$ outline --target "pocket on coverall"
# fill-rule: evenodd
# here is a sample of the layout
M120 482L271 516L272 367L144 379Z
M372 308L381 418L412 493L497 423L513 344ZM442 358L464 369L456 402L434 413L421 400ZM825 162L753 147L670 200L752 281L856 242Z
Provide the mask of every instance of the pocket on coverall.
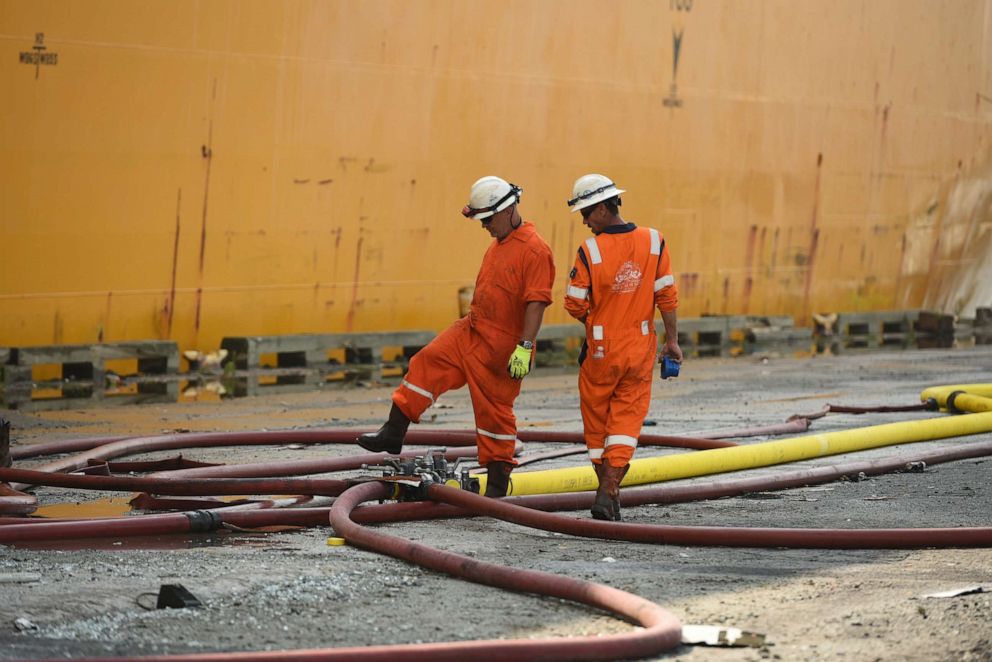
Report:
M588 347L586 355L580 369L584 372L586 377L591 383L599 385L607 385L615 383L621 374L621 366L615 362L617 358L611 352L611 341L604 340L598 341L594 340Z

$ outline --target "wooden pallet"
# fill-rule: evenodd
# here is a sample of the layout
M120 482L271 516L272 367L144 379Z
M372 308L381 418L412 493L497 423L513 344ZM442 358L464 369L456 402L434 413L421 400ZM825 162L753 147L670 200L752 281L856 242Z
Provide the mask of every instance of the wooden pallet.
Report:
M683 318L678 320L678 342L686 356L719 356L727 353L734 354L743 352L746 336L747 320L745 316L706 315L696 318ZM663 320L657 319L656 328L660 339L665 337Z
M802 347L811 348L813 340L813 329L806 327L795 327L793 318L789 316L769 316L765 317L746 317L745 345L747 352L762 351L775 348Z
M976 345L988 345L992 344L992 307L977 307L975 317L972 321L972 337Z
M84 345L61 345L8 348L3 367L3 405L10 408L29 410L77 408L93 404L122 404L175 401L178 396L179 351L176 342L151 340Z
M874 348L889 346L950 347L954 341L955 325L953 316L935 312L909 309L905 310L842 313L838 314L832 335L835 340L851 348Z
M385 332L224 337L220 346L229 352L228 356L235 366L235 396L252 395L308 390L320 385L347 384L357 380L383 381L400 377L405 371L410 357L436 337L433 331L407 331L403 332ZM384 350L390 348L399 351L399 357L388 362L384 357Z
M813 332L809 329L794 329L792 318L787 316L771 317L719 316L714 315L697 318L683 318L678 320L678 342L687 356L715 356L740 353L753 346L763 346L780 342L809 344ZM573 364L585 337L583 325L575 324L543 326L538 335L537 366ZM663 342L665 335L664 322L660 319L655 319L655 326L658 337Z

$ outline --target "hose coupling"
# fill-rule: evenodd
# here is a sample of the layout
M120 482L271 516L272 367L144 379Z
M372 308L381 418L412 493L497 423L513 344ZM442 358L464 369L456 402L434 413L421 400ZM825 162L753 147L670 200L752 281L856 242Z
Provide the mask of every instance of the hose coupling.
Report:
M960 409L955 406L955 402L956 398L960 395L966 395L966 391L958 390L949 394L946 400L946 407L949 412L958 414L967 413L967 412Z
M388 457L384 459L383 465L377 466L364 465L362 469L370 469L382 472L382 480L395 486L394 497L399 501L419 501L426 500L429 487L434 484L441 484L459 488L476 493L480 491L479 480L469 474L469 467L461 466L461 459L451 464L445 457L446 448L432 448L427 451L426 455L412 458Z
M185 513L190 521L190 531L198 533L217 530L223 525L223 521L221 517L217 512L209 510L199 510Z

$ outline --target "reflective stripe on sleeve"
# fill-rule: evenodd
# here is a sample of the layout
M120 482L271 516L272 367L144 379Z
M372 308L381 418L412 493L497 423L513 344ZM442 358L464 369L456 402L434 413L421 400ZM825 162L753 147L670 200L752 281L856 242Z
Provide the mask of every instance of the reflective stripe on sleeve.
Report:
M433 394L426 390L410 383L405 379L401 381L401 385L418 394L430 400L432 406L435 402Z
M589 238L585 242L590 254L590 258L593 264L599 264L603 261L597 244L595 238Z
M657 279L656 278L654 285L654 291L657 292L662 289L674 285L674 276L670 274Z
M581 288L569 285L566 292L567 296L569 296L577 299L584 300L588 297L588 288Z
M495 439L500 440L506 440L515 441L517 437L515 434L499 434L487 431L477 427L477 433L484 436Z
M655 255L660 255L660 236L659 232L654 228L649 229L651 245L650 246L650 254Z
M637 448L637 438L625 435L610 435L606 437L605 447L609 448L612 445L623 445Z

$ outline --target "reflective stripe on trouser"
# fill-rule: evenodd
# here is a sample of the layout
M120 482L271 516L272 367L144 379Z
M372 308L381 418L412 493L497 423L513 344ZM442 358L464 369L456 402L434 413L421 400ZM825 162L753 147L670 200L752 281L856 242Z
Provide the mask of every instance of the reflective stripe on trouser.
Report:
M649 410L655 351L656 337L652 334L647 342L642 337L598 342L604 349L604 358L595 360L591 354L587 355L580 369L579 384L585 441L592 461L604 460L615 466L628 464L633 456L644 419Z
M521 383L509 376L506 364L516 344L516 339L512 336L473 329L465 317L454 323L411 358L408 371L399 387L393 393L392 400L411 421L419 422L422 414L445 392L468 385L474 411L480 464L501 461L516 464L513 457L516 435L516 428L513 404L520 390Z

